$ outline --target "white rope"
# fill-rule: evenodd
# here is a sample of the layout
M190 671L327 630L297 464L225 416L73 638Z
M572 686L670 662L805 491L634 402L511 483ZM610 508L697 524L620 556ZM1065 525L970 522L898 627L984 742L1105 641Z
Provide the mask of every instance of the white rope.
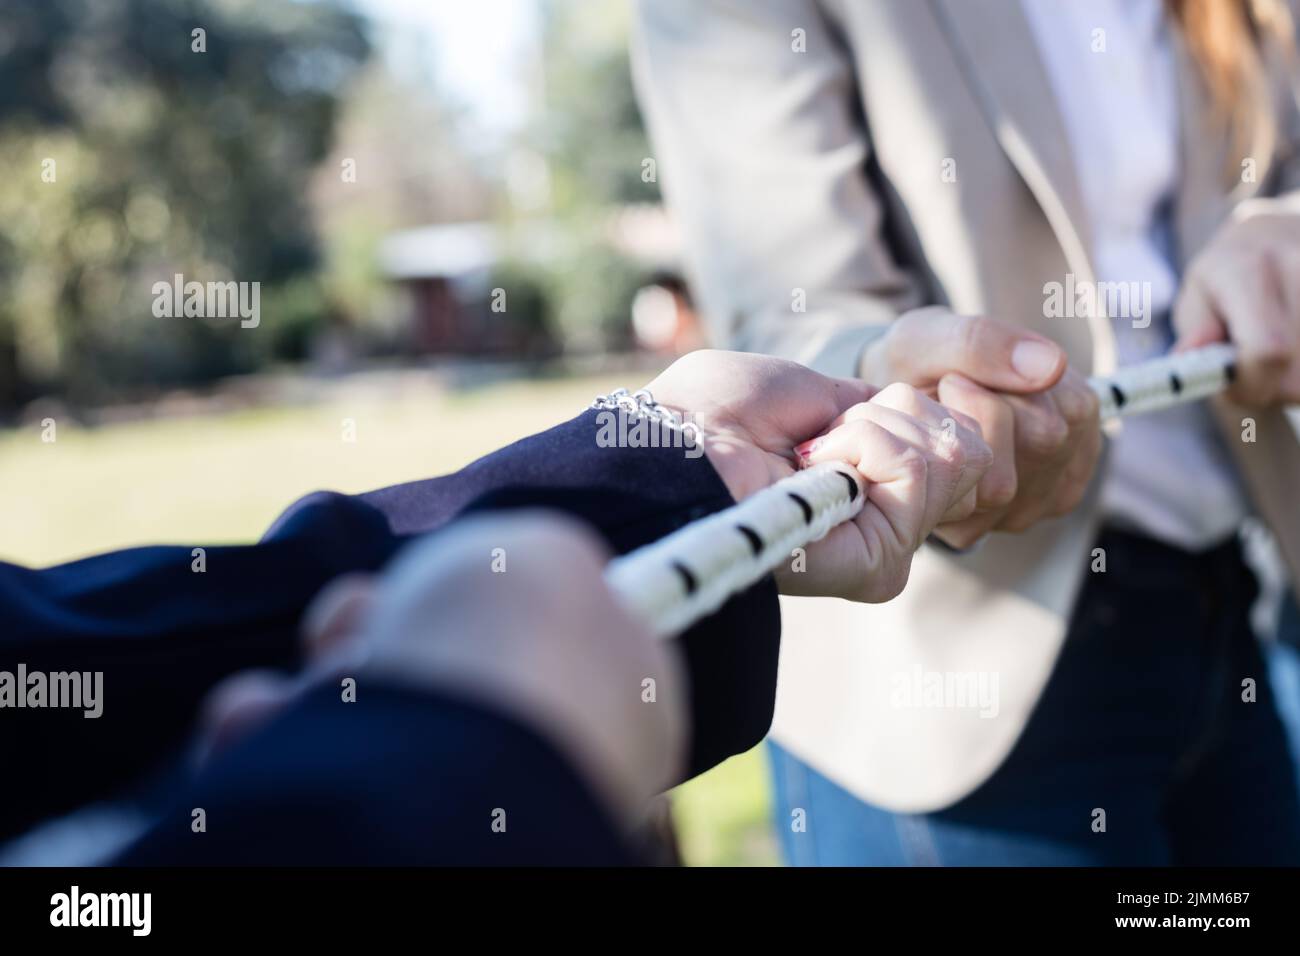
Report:
M827 463L801 471L726 509L688 525L662 539L610 561L604 579L628 609L646 622L658 637L674 636L722 606L731 596L745 590L792 556L792 551L821 539L835 526L854 517L864 504L866 491L856 470L845 464ZM1217 345L1122 368L1110 376L1091 379L1089 383L1099 397L1101 419L1156 411L1212 395L1225 387L1234 374L1234 352L1229 346Z
M755 494L736 505L692 523L658 541L609 562L605 580L631 611L647 621L659 636L677 633L720 607L731 596L759 581L776 565L789 558L793 549L818 540L835 526L855 516L864 502L863 486L856 471L845 465L824 464L802 471Z
M1234 373L1235 349L1226 345L1212 345L1198 350L1170 355L1122 368L1111 376L1091 379L1089 383L1100 398L1100 418L1105 419L1160 410L1215 394L1226 386Z

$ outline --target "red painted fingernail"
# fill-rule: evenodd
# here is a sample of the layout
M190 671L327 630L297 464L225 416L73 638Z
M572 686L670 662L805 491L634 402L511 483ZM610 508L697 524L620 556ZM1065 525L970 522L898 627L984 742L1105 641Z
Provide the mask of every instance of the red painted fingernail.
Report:
M823 438L818 438L806 441L798 445L794 449L795 453L802 459L806 459L823 443Z

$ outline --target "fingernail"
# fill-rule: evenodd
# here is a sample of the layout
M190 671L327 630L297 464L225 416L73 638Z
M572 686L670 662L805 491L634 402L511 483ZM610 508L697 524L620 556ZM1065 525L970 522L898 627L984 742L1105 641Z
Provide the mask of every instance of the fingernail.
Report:
M1055 371L1059 360L1059 350L1054 346L1044 342L1032 340L1026 340L1019 343L1014 347L1011 358L1011 363L1016 372L1022 377L1031 381L1039 381L1045 379Z
M806 459L823 443L823 438L818 438L806 441L796 446L794 450L797 456L802 459Z

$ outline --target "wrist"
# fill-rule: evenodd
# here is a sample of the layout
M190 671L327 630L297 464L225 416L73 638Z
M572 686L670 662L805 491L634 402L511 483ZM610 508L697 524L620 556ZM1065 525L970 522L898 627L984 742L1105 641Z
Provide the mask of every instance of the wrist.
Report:
M623 390L613 393L605 399L609 404L602 407L616 407L624 414L648 419L665 428L680 432L682 446L687 457L705 456L734 500L739 501L767 485L761 475L755 475L753 466L746 464L744 449L753 444L728 422L713 420L709 415L697 416L675 397L672 391L657 379L645 388L630 394ZM676 443L664 442L664 447L671 447Z

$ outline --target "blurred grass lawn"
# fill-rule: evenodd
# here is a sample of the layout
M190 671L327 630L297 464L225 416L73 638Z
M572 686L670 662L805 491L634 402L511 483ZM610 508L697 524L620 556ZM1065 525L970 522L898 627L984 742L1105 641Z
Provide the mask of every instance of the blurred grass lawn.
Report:
M41 566L111 549L149 543L228 543L255 539L287 504L306 492L323 488L354 492L449 472L496 448L572 416L598 394L630 381L626 374L495 385L449 394L423 376L365 377L330 386L329 398L318 404L143 421L82 430L60 422L56 442L43 443L38 425L0 434L0 559ZM736 758L676 791L674 805L684 856L693 865L773 864L777 857L770 827L765 757L760 748ZM355 443L342 441L344 418L355 421Z

